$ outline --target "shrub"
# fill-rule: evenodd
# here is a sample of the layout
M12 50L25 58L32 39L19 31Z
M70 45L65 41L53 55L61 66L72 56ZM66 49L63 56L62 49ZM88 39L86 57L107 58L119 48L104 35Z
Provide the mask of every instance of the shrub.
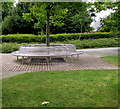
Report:
M98 33L81 33L83 34L78 33L64 34L58 34L50 35L50 42L63 41L71 40L75 40L79 39L79 36L81 40L87 39L91 39L106 38L114 38L119 37L120 34L118 33L114 34L116 33L104 32L100 32ZM1 35L0 38L2 38L2 42L4 43L6 42L10 43L14 42L19 43L29 43L34 42L45 43L46 38L44 34L44 36L37 35L27 34L12 34L8 35Z
M75 45L77 49L88 48L94 48L107 47L116 47L120 46L119 43L120 39L118 38L103 38L99 39L90 39L80 40L82 41L78 40L71 41L67 42Z
M102 38L100 39L91 39L77 40L73 40L71 41L69 40L61 42L54 42L57 43L64 43L68 44L66 43L70 44L74 44L75 45L77 49L89 48L93 48L108 47L116 47L120 46L118 42L120 41L120 39L118 38ZM18 50L21 45L24 45L29 44L27 43L23 43L19 44L15 43L5 43L1 44L2 46L0 46L1 47L2 47L2 53L10 53L14 51ZM28 43L30 44L34 44L36 43Z
M14 51L18 51L20 46L23 45L29 44L27 43L20 43L22 44L14 43L4 43L0 45L0 49L2 50L2 53L10 53Z
M0 37L2 37L2 41L3 43L6 42L12 43L13 42L20 43L24 43L37 42L45 42L45 36L34 35L30 34L12 34L8 35L1 35Z

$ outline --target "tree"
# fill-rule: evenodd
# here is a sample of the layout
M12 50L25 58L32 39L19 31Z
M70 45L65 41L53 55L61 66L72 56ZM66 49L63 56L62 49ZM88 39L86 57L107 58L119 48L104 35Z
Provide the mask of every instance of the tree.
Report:
M21 3L23 2L19 3L15 6L17 7L12 6L9 10L9 14L6 14L6 15L3 20L2 23L2 30L3 34L10 34L23 33L27 33L29 30L29 33L34 33L33 22L30 22L30 23L23 19L22 14L23 13L29 12L29 9L31 5L31 3ZM7 6L5 5L9 5L5 3L4 6L5 7Z
M106 32L115 31L119 31L119 26L118 13L116 12L114 13L113 13L106 18L102 19L101 20L101 25L100 30Z
M119 2L95 2L90 5L93 6L94 6L96 12L99 12L103 10L111 9L115 10L116 8L117 5L118 7Z
M119 26L118 22L119 24L119 14L120 16L119 12L119 8L120 2L94 2L96 3L92 4L94 6L95 10L95 12L99 12L103 10L111 9L111 10L115 11L115 12L111 14L106 18L101 19L101 27L97 29L99 29L101 31L118 31Z
M73 9L79 12L79 11L85 9L81 7L83 7L83 4L85 7L86 3L80 2L72 2L74 3L69 2L63 3L65 2L44 2L42 3L35 3L33 7L29 10L31 10L31 13L27 13L23 14L24 18L29 21L32 21L34 17L35 18L37 19L37 23L41 24L40 26L42 27L43 26L45 22L44 22L45 20L44 20L46 16L46 44L48 47L50 44L50 37L49 39L50 31L50 24L53 23L55 25L61 26L65 24L61 22L61 20L65 14L66 14L69 9ZM29 19L28 17L29 15ZM36 11L37 10L39 11Z
M30 9L31 13L23 13L23 15L24 19L30 22L31 21L35 21L35 20L38 22L35 22L34 27L37 28L41 28L41 32L43 29L46 22L46 45L49 46L50 44L49 33L50 35L50 24L53 23L55 24L53 25L57 25L61 26L62 23L60 23L60 19L62 18L62 14L63 14L67 11L64 7L64 10L61 5L63 3L53 3L50 2L46 3L34 3L34 6Z
M73 24L77 25L76 26L76 28L80 27L80 31L82 34L83 31L88 32L86 31L90 31L90 24L92 21L91 17L90 16L87 12L88 11L83 11L85 12L80 12L74 16L72 18ZM80 37L79 38L80 40Z
M113 13L112 13L107 17L103 19L101 19L101 25L100 30L102 31L111 32L109 31L116 32L120 30L120 28L119 22L120 22L119 20L120 16L120 12L118 8L119 8L120 3L117 3L115 6L115 10L114 8L115 12Z
M78 10L73 9L69 9L66 14L65 14L63 19L61 19L61 22L65 25L63 25L60 27L52 25L51 27L52 33L56 34L57 33L79 33L81 30L81 25L83 25L83 23L86 25L82 26L82 32L90 32L91 30L91 29L90 25L92 21L91 16L88 12L87 9L87 7L83 5L82 10L79 10L79 13Z
M2 20L8 15L10 15L11 10L13 6L13 2L2 2Z

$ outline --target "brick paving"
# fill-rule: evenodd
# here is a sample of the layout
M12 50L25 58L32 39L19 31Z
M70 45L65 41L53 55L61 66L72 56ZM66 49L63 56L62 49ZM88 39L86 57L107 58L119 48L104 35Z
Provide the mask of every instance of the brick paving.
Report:
M57 70L72 70L89 69L118 69L118 67L113 65L106 62L105 62L98 57L96 57L92 55L85 53L81 55L80 55L78 60L76 56L72 57L73 59L73 61L71 61L71 57L65 57L65 62L59 62L47 64L48 63L32 64L34 63L30 64L21 64L21 60L17 61L15 56L13 56L10 54L0 54L1 57L2 55L2 68L1 66L2 74L2 78L8 77L14 75L26 72L36 71L40 71Z

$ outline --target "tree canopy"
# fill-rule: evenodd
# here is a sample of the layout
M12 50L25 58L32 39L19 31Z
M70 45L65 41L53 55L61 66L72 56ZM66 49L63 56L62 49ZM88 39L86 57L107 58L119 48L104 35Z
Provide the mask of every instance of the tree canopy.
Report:
M11 4L9 7L10 8L6 8L4 7L8 7L9 4L9 3L4 3L3 3L2 7L3 11L2 16L3 16L2 20L3 18L2 25L2 33L5 34L9 34L24 33L28 33L29 30L29 33L35 33L30 30L34 30L32 21L31 23L28 23L25 19L24 21L22 13L26 13L29 12L29 9L31 5L31 3L21 3L23 2L19 3L15 6L17 7L12 6L14 5L10 3Z
M50 34L65 33L74 33L89 32L93 29L90 26L91 23L93 19L91 18L94 17L96 12L100 12L102 10L111 9L115 10L115 13L112 14L106 18L101 20L102 27L99 29L102 31L110 31L114 30L118 31L119 25L119 15L118 4L120 3L116 2L112 3L113 2L96 2L92 3L80 2L18 2L18 3L15 7L12 2L3 2L2 5L2 33L5 34L14 34L18 33L35 34L45 34L49 37ZM113 28L112 30L110 27L110 26Z
M59 26L57 27L61 26L60 27L64 25L66 23L62 21L65 17L68 11L74 11L74 16L80 15L80 12L84 12L84 11L88 12L86 10L87 4L83 2L72 2L74 3L69 2L63 3L65 2L44 2L42 3L35 3L30 10L30 13L23 13L23 15L24 19L25 19L30 22L31 21L37 20L35 21L37 21L34 25L35 28L41 28L42 31L43 29L46 21L46 43L49 47L49 41L50 43L49 39L50 31L50 25L53 24L53 26ZM74 24L78 24L80 23L76 22L75 18L73 17L71 22ZM82 20L78 20L81 22L82 22Z
M119 22L120 14L119 8L120 4L120 1L119 3L115 3L113 9L114 7L115 12L110 14L109 16L103 19L101 19L101 25L100 30L103 31L108 32L113 31L111 32L116 32L120 30L120 24L119 26L120 20Z

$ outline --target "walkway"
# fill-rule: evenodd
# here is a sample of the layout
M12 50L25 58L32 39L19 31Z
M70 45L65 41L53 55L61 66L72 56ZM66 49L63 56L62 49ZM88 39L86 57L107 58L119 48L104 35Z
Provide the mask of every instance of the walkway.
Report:
M81 50L88 54L92 55L96 57L100 57L113 55L118 54L118 51L120 53L119 49L120 51L120 47L111 47L107 48L103 48L91 49L83 49Z
M59 62L55 63L55 62L48 65L46 63L36 64L21 64L21 63L16 61L16 57L11 55L12 54L0 54L1 57L2 55L2 78L8 77L11 76L22 73L34 71L39 71L56 70L72 70L89 69L118 69L118 67L103 61L99 57L108 55L117 54L118 52L118 48L114 47L116 48L109 48L93 49L83 49L83 50L85 53L79 56L79 61L74 55L73 60L73 62L71 62L71 58L69 57L65 57L65 62Z

